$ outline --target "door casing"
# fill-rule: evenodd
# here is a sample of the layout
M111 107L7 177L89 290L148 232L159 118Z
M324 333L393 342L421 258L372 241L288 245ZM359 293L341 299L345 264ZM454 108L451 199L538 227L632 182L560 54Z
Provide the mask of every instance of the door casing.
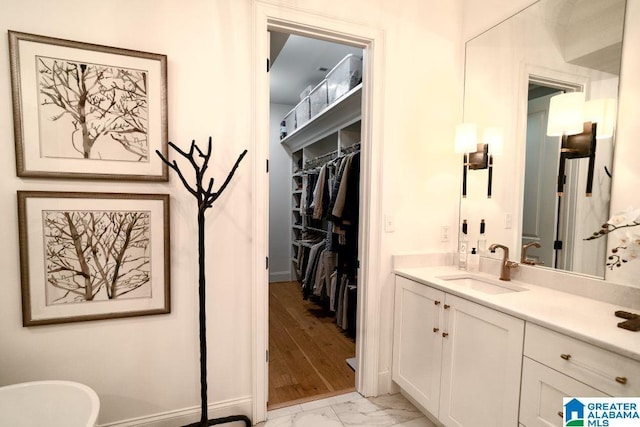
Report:
M380 265L381 242L382 174L384 67L384 31L364 25L277 4L264 0L254 0L253 5L253 104L254 108L252 126L252 234L252 383L253 421L257 423L266 420L268 380L267 350L268 346L268 271L265 260L268 255L268 182L265 165L269 154L269 88L266 61L269 55L268 30L301 35L359 47L364 49L361 161L359 252L359 278L356 341L357 370L356 375L356 390L364 396L376 396L379 389L380 322L379 317L381 276Z

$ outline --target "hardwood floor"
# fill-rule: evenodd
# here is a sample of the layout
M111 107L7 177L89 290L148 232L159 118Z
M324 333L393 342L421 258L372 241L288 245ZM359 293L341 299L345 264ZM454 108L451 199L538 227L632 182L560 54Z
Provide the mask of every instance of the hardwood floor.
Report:
M268 409L274 409L303 401L354 391L355 377L353 370L346 364L346 359L355 356L355 342L338 328L332 315L313 301L303 300L299 282L270 283L269 324L269 395Z

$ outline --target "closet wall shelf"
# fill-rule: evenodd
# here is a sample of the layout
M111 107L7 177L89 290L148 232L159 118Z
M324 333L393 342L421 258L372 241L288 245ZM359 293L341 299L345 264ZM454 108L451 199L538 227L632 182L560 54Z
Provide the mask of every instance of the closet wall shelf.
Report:
M319 140L335 132L339 129L361 120L362 87L362 83L355 87L338 100L312 119L294 131L282 140L281 144L291 153L301 149L312 142Z

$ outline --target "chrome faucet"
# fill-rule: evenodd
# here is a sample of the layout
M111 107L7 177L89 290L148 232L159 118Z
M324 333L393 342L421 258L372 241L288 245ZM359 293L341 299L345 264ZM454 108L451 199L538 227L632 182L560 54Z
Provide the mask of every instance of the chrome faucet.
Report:
M511 272L510 269L518 267L518 263L509 260L509 250L506 246L499 244L492 244L489 248L490 252L494 253L497 248L503 249L503 258L501 267L500 280L509 281L511 280L510 275Z
M538 263L534 260L527 258L527 250L531 247L533 246L540 249L541 245L537 242L531 242L522 246L521 257L520 263L523 264L530 265L543 264L542 262Z

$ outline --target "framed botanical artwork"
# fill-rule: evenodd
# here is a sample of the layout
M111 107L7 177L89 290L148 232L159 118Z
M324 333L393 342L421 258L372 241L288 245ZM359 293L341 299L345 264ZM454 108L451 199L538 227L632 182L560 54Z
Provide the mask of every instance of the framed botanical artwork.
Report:
M136 181L168 181L168 168L155 154L156 149L167 156L167 55L149 53L9 31L10 62L12 85L17 174L21 177L56 178L113 179Z
M169 196L165 194L136 194L18 191L18 205L23 321L23 326L27 326L170 313L170 273Z

